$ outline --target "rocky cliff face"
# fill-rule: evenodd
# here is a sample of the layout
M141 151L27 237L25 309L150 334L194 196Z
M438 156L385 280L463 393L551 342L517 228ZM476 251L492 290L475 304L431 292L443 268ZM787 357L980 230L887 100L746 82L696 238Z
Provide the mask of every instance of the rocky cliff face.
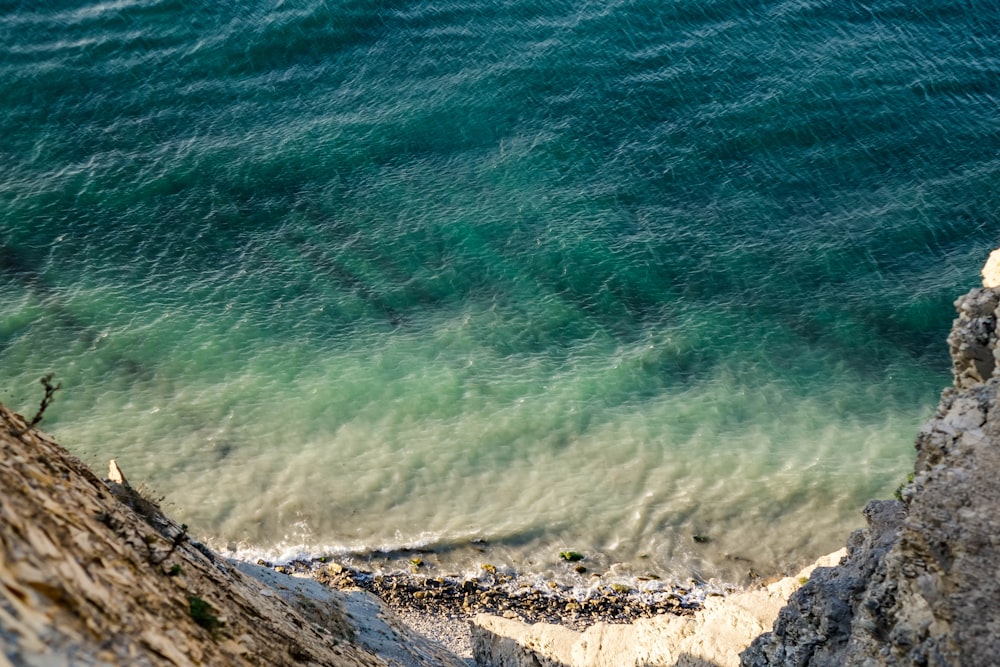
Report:
M105 482L43 434L28 428L22 418L0 407L0 665L335 665L343 667L433 667L466 664L411 632L374 598L361 591L335 591L274 572L254 573L250 566L234 566L199 544L129 487L115 465L111 470L112 482Z
M917 454L913 481L901 491L902 501L872 501L864 511L870 527L851 536L847 555L838 567L817 572L780 613L772 631L761 636L740 656L744 667L783 665L806 667L878 666L971 666L1000 664L1000 425L997 321L1000 316L1000 288L975 289L955 302L959 314L948 340L953 361L954 387L945 390L935 416L923 427L916 441Z

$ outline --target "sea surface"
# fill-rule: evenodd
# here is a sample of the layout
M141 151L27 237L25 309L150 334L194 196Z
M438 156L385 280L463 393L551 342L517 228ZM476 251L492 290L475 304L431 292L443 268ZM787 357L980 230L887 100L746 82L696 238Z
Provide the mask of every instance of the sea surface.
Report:
M62 386L41 425L99 470L114 456L130 478L211 545L247 556L333 555L365 562L418 550L429 568L475 571L484 562L548 576L574 576L558 552L580 551L592 572L727 581L794 568L844 544L869 497L890 497L912 467L914 438L950 379L946 340L955 298L979 283L978 270L1000 238L1000 6L993 0L239 0L0 0L0 400L30 417L43 395L37 378L51 371Z

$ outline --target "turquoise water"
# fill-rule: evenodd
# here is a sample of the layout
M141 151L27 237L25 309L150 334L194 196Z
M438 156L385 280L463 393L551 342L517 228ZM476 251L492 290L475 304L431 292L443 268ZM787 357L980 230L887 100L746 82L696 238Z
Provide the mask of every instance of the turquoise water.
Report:
M167 510L211 542L253 554L351 553L426 545L445 568L471 566L484 557L528 571L554 571L559 550L586 551L592 563L679 576L738 578L750 560L761 571L793 567L842 545L868 497L889 496L911 467L913 438L949 379L945 340L954 298L978 282L978 270L996 241L1000 191L1000 6L993 2L760 2L346 1L68 0L0 5L0 399L29 414L42 394L36 379L51 370L64 386L42 424L95 467L116 456L130 478L163 495ZM478 538L493 545L488 557L464 547Z

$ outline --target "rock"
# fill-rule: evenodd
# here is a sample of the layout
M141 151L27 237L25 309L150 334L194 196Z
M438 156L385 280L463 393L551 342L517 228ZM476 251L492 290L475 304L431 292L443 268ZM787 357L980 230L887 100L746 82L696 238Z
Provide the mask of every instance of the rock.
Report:
M733 667L739 664L738 653L771 624L792 591L800 586L799 580L809 577L817 567L833 565L844 555L842 551L819 560L793 577L786 578L766 588L708 599L702 609L689 616L665 615L640 619L628 624L596 623L580 633L560 625L543 623L529 624L495 616L479 615L472 622L472 639L473 653L478 665L485 667L620 667L630 665L654 666Z
M976 288L955 302L958 314L947 340L950 348L955 386L960 389L970 388L989 379L997 365L995 355L997 348L997 309L1000 302L1000 294L994 290Z
M120 467L115 459L111 459L109 462L108 471L108 477L109 481L124 486L129 486L127 481Z
M902 503L890 501L870 503L865 512L870 526L852 537L848 557L840 567L816 576L791 598L772 630L756 640L741 656L744 667L791 665L803 667L871 667L924 665L928 667L996 665L1000 651L1000 576L1000 417L1000 378L993 377L998 352L996 326L1000 290L975 289L955 303L959 313L948 339L953 359L954 387L944 391L935 417L922 428L916 440L917 453L913 481L901 491Z
M190 538L185 531L128 485L117 464L112 464L107 484L44 434L27 428L23 418L0 405L0 520L0 665L192 665L220 666L262 665L289 666L304 664L344 667L458 667L466 663L410 631L375 597L361 591L336 592L292 573L283 576L263 567L230 563ZM255 579L239 570L252 567Z
M580 561L584 559L584 555L578 552L572 551L564 551L559 553L560 558L566 561L573 562Z
M991 252L981 272L984 287L989 288L996 288L1000 287L1000 248Z
M483 667L567 667L568 663L562 659L571 655L573 646L579 639L579 633L559 625L547 624L537 624L530 626L518 621L487 615L479 615L472 621L472 637L473 655L477 665Z
M743 667L762 667L766 665L806 665L840 667L843 656L843 644L848 640L858 603L876 569L883 565L884 558L897 536L905 511L903 503L895 501L872 501L863 511L870 526L866 531L857 531L849 538L847 556L837 568L818 569L779 613L773 631L759 636L744 656Z

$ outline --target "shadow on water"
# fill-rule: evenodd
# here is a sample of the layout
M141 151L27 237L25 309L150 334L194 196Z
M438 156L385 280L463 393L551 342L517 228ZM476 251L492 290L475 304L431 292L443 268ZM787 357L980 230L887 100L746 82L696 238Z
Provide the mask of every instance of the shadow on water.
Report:
M48 290L39 273L25 255L16 249L5 244L0 246L0 275L33 290L44 293Z
M519 547L532 544L548 533L551 527L517 531L504 535L489 538L453 539L437 541L421 545L393 548L360 550L347 554L356 558L367 559L375 559L393 561L398 559L405 561L416 555L436 554L440 555L457 553L463 551L474 551L482 553L497 547Z

